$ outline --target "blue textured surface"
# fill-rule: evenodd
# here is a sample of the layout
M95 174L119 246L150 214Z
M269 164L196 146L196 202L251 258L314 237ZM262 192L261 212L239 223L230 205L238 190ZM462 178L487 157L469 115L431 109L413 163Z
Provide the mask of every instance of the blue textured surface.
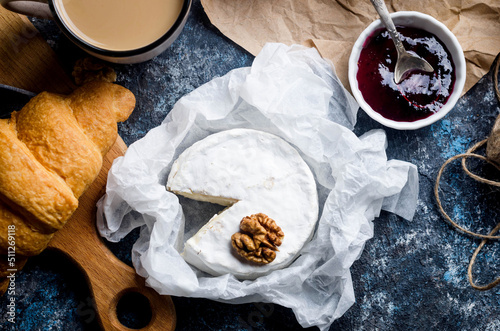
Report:
M500 287L486 292L479 292L469 286L466 275L469 259L479 242L452 229L439 214L433 195L433 188L439 167L449 157L462 152L487 136L500 109L493 92L492 80L489 74L461 99L453 111L442 120L429 127L415 131L398 131L387 128L389 158L405 160L418 166L420 178L420 197L414 221L407 221L385 212L375 220L375 237L367 242L364 252L351 268L357 303L332 325L331 330L500 330ZM209 22L198 0L194 2L191 14L181 35L167 51L151 61L139 65L116 66L118 82L132 90L137 97L138 106L129 120L118 128L127 145L144 136L148 130L158 125L179 98L215 77L224 75L232 69L251 65L253 57L218 32ZM99 330L85 280L76 267L55 252L46 251L39 256L30 259L23 271L16 275L16 328L6 320L7 297L0 298L0 330ZM174 297L178 320L177 330L301 330L291 310L277 305L263 304L228 305L207 300ZM465 226L479 232L488 232L500 219L500 191L476 183L465 176L457 162L448 168L443 178L442 190L444 207ZM85 56L61 36L53 22L32 20L63 61L63 66L70 73L75 59ZM478 259L474 273L480 283L488 282L500 274L499 243L493 242L486 246ZM137 234L132 232L122 243L109 245L119 258L130 264L130 248ZM355 132L361 134L371 129L381 127L360 110Z

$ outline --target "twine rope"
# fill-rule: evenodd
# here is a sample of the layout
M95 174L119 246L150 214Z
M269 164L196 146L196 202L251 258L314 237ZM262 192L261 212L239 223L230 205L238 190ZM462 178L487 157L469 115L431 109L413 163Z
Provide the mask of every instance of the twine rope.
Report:
M461 159L462 167L466 174L475 180L482 183L497 187L500 187L500 182L489 180L475 174L471 172L467 166L467 159L472 157L482 160L492 165L497 169L500 170L499 166L489 160L484 156L476 153L477 150L487 143L487 139L484 139L468 149L466 153L456 155L448 159L441 167L438 173L434 190L434 193L440 212L449 223L457 229L473 237L483 239L472 255L468 268L467 274L470 285L475 289L480 290L488 290L500 284L500 277L489 283L484 285L479 285L475 283L472 273L472 269L478 255L481 250L489 240L496 239L500 239L500 236L495 235L500 229L500 221L487 235L474 232L467 229L458 224L447 214L442 205L439 193L439 186L442 175L446 166L457 159ZM500 53L494 62L496 62L493 75L495 93L498 101L500 102L500 93L498 85L498 75L500 64Z

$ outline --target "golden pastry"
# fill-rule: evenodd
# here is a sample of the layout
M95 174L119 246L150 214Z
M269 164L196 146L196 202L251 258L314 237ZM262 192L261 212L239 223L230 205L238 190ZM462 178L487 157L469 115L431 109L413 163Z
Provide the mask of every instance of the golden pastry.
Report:
M112 83L101 81L92 81L82 86L67 96L43 92L33 98L19 112L13 112L10 119L0 119L0 241L1 255L0 288L5 290L7 281L8 257L15 254L16 267L24 263L26 257L38 254L46 247L54 232L62 228L78 206L78 199L96 178L102 166L103 158L117 139L117 123L127 119L135 107L135 97L128 89ZM11 236L9 241L9 229L15 229Z

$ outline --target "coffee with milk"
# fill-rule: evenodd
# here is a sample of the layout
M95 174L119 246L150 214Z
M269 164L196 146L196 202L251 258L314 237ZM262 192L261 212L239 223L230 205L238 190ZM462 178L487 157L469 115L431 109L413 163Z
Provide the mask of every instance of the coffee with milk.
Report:
M179 17L183 4L183 0L150 0L146 1L134 0L54 0L54 6L64 24L80 39L96 47L113 51L125 51L138 49L153 43L167 33Z

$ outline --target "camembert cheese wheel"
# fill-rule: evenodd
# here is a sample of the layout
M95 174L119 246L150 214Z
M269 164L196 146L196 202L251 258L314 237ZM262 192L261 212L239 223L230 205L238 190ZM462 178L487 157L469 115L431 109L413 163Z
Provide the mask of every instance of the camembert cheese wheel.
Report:
M224 210L210 219L194 236L187 240L182 255L187 262L201 270L215 276L231 274L240 279L253 279L289 265L298 255L302 247L312 236L318 217L318 197L315 179L308 166L294 147L281 138L264 132L248 129L233 129L213 134L197 142L183 152L173 164L167 183L167 190L192 199L228 206ZM249 261L240 256L231 245L231 236L240 230L240 223L243 217L262 213L273 219L283 232L284 237L274 260L267 264L257 264Z

